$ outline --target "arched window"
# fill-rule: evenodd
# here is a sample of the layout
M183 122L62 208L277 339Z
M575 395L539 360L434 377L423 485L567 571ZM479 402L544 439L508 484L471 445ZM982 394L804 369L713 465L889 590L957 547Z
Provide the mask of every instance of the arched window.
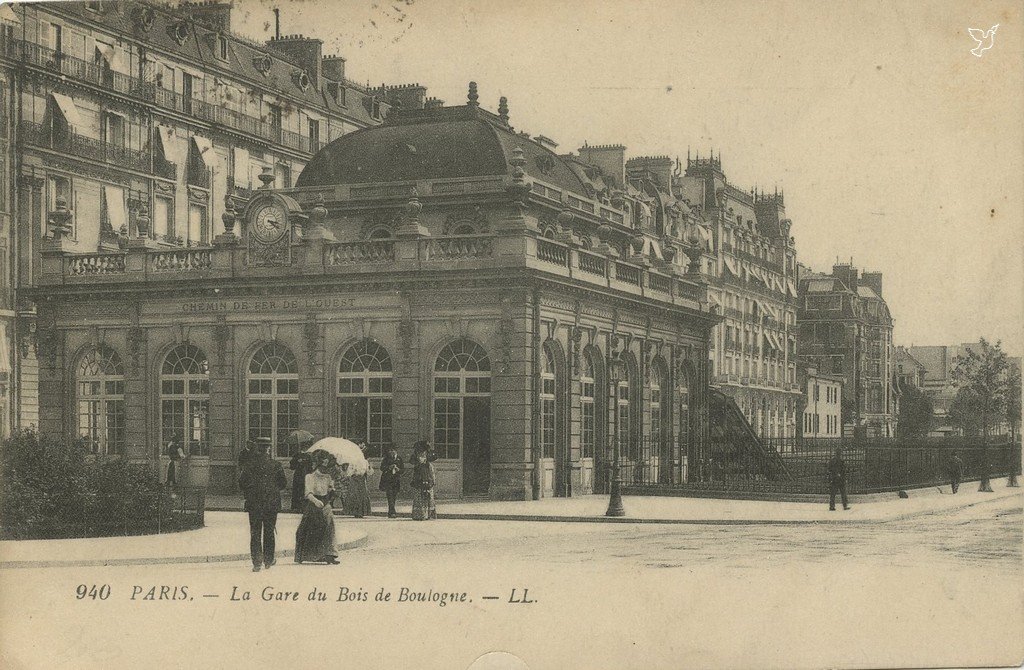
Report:
M208 432L210 393L209 388L209 369L207 357L199 348L189 344L182 344L171 350L164 359L160 374L161 454L171 440L175 440L187 454L202 456L209 456L209 439Z
M477 232L474 226L470 224L466 223L462 223L453 228L450 233L452 235L475 235Z
M390 239L394 236L392 232L388 227L381 226L372 230L368 235L368 239Z
M581 403L581 449L583 458L593 458L596 444L596 420L595 391L596 385L594 365L590 353L585 351L582 356L580 373L581 389L580 399Z
M365 339L348 348L341 359L337 375L338 417L338 434L350 438L364 438L367 443L366 456L379 457L392 442L392 400L393 366L388 352L373 340Z
M467 439L466 433L483 412L487 413L487 425L489 431L489 400L491 385L490 360L481 346L463 337L445 346L436 359L434 377L434 446L439 457L452 459L458 458ZM474 426L474 431L483 430Z
M85 439L93 454L124 454L125 438L124 382L124 371L119 355L108 346L100 346L84 353L80 358L76 373L78 413L78 435Z
M298 364L292 352L285 346L277 342L271 342L258 349L252 356L247 372L248 436L250 440L258 438L272 438L272 454L279 458L289 457L288 448L285 442L288 435L299 427Z
M555 230L552 226L548 226L543 229L542 236L546 239L555 239Z
M662 421L662 376L660 366L652 364L650 368L649 380L650 400L649 404L650 412L650 432L653 443L653 449L652 453L660 453L660 448L663 428Z
M543 347L540 394L541 446L541 453L543 458L554 458L556 434L556 395L555 362L550 347Z

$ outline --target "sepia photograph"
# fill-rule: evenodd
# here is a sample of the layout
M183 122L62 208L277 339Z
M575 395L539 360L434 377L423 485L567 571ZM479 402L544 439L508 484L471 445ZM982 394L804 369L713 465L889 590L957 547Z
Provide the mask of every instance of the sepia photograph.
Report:
M0 668L15 670L224 669L338 667L458 670L1015 668L1024 664L1024 496L1021 492L1021 362L1024 334L1024 5L988 0L203 0L3 1L0 5Z

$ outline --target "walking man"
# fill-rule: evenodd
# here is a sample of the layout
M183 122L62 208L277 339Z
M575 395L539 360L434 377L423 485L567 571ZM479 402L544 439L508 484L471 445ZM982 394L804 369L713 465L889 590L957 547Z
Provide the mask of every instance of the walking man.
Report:
M253 453L240 475L239 486L245 498L245 511L248 512L250 527L250 550L253 567L253 572L259 572L262 567L269 568L276 563L275 556L275 537L277 516L281 508L280 491L286 487L287 482L282 465L269 456L270 438L257 438L254 443Z
M951 455L949 465L949 474L951 485L951 490L953 494L957 493L963 474L963 463L957 451L955 449Z
M380 467L381 471L379 489L386 493L388 504L388 518L396 518L396 501L400 488L400 481L404 466L403 462L394 446L390 445L382 460Z
M841 495L841 499L844 510L849 510L846 486L845 471L845 464L842 454L842 448L840 447L835 450L834 455L828 465L828 470L830 485L830 511L835 511L835 501L837 490Z

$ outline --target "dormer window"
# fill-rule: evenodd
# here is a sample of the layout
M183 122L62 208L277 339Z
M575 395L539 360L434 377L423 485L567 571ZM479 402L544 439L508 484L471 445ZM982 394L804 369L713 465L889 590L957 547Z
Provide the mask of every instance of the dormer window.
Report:
M381 112L380 109L380 100L377 96L373 96L370 101L371 111L371 117L375 119L380 119Z
M228 60L228 38L222 34L217 36L217 57L224 62Z
M305 90L310 84L310 80L308 75L305 71L299 70L294 73L293 78L296 84L301 90Z

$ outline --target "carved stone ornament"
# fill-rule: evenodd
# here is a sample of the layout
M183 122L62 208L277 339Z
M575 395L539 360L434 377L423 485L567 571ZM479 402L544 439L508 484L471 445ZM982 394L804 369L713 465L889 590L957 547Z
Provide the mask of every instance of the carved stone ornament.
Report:
M578 325L571 328L572 358L572 375L578 378L581 368L581 359L582 341L583 329Z
M155 12L153 8L149 6L139 4L134 9L134 19L136 26L145 32L149 32L153 26L155 18Z
M212 333L216 349L219 364L223 365L225 361L227 346L231 336L231 328L226 322L225 317L218 317L217 321L212 329Z
M263 54L253 58L253 65L256 70L266 77L269 74L272 67L272 60L269 55Z
M303 340L307 356L307 361L310 368L314 368L316 364L316 357L320 340L320 326L314 313L309 313L303 328Z
M461 226L466 224L471 225L477 234L488 232L490 223L488 219L479 206L469 208L462 208L448 214L444 222L442 230L444 235L452 235Z
M126 335L127 347L131 369L134 371L138 369L140 356L144 347L146 339L146 330L138 324L133 324L128 330Z

